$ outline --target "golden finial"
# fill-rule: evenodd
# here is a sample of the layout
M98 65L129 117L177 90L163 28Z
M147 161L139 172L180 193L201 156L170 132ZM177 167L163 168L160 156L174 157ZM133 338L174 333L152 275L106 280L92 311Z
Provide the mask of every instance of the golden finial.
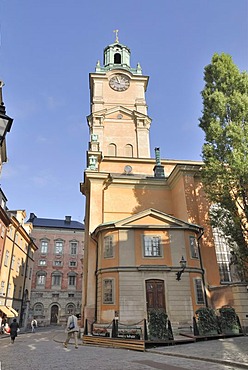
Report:
M115 37L116 35L115 42L115 43L119 43L118 34L119 30L117 29L112 31L116 34Z

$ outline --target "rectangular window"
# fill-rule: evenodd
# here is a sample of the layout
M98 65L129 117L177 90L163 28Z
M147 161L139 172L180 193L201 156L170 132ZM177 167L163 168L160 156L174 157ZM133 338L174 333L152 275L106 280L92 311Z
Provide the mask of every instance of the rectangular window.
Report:
M69 276L68 278L68 282L69 286L75 286L76 284L76 276L72 275L74 276Z
M103 303L106 304L112 304L114 303L113 290L113 286L114 282L113 279L107 279L103 280Z
M30 266L29 275L29 281L31 279L32 275L32 268Z
M77 244L78 246L77 242L71 242L70 245L70 254L72 255L76 255L77 253Z
M47 262L46 264L46 260L39 260L39 266L46 266Z
M107 236L105 237L104 238L104 258L112 258L114 255L113 240L113 236Z
M5 231L5 227L3 226L2 225L1 233L1 237L4 238Z
M203 288L202 279L198 278L194 280L195 284L196 301L196 304L203 304L205 303L204 299L204 295Z
M58 260L57 262L57 260L53 262L53 265L56 266L62 266L62 261Z
M52 298L59 298L59 293L52 293Z
M16 271L18 274L20 267L21 263L20 258L18 258L16 267Z
M40 248L41 254L47 254L48 250L48 241L43 241L45 240L41 241L41 245Z
M7 249L6 252L4 261L4 265L7 266L8 266L9 256L9 252Z
M161 238L158 236L144 236L144 246L143 244L144 252L144 256L147 257L160 257L162 256L161 249Z
M198 247L196 238L194 236L190 236L189 238L190 244L190 249L191 257L193 258L197 258L197 259L199 258Z
M69 298L73 298L75 295L71 293L69 293L68 296Z
M45 285L45 275L38 275L37 278L37 285Z
M9 282L8 287L7 296L10 297L11 293L11 285Z
M55 254L57 255L61 255L63 252L63 242L61 241L56 241L55 244Z
M69 264L70 267L76 267L76 261L70 261Z
M15 255L13 255L12 258L11 265L11 269L14 269L15 259Z
M61 275L53 275L52 278L52 285L60 286L61 284Z
M5 282L3 281L1 281L1 292L0 290L1 295L4 295L5 291L4 287L5 289Z

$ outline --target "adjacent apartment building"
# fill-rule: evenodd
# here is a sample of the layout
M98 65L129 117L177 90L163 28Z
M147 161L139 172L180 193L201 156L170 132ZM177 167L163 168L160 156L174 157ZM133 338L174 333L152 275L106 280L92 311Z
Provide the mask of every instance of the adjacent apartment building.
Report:
M84 225L77 221L73 221L70 216L66 216L65 219L57 219L39 218L33 213L31 213L28 221L34 226L31 235L38 248L35 257L34 267L32 281L32 288L29 315L29 321L34 316L37 320L39 325L60 325L64 323L70 313L78 314L81 312L82 290L82 280L83 270L82 266L84 251Z

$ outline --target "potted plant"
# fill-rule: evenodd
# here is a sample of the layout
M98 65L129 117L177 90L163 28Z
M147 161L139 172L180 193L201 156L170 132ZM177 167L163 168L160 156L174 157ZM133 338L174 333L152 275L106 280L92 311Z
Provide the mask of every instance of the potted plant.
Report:
M168 320L168 317L164 309L151 309L149 313L149 320L148 324L150 340L166 340L169 338L168 333L167 324Z
M214 309L206 307L201 307L203 308L200 308L195 312L197 325L199 332L200 335L205 335L203 336L210 335L216 335L218 332L218 324L216 315Z
M239 324L237 315L234 308L225 306L219 309L219 316L220 326L222 333L227 334L239 334L240 327Z

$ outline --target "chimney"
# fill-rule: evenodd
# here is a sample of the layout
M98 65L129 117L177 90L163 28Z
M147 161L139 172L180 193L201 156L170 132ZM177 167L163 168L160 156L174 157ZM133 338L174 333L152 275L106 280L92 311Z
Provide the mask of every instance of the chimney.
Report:
M71 216L65 216L65 223L66 223L70 224L71 222Z

